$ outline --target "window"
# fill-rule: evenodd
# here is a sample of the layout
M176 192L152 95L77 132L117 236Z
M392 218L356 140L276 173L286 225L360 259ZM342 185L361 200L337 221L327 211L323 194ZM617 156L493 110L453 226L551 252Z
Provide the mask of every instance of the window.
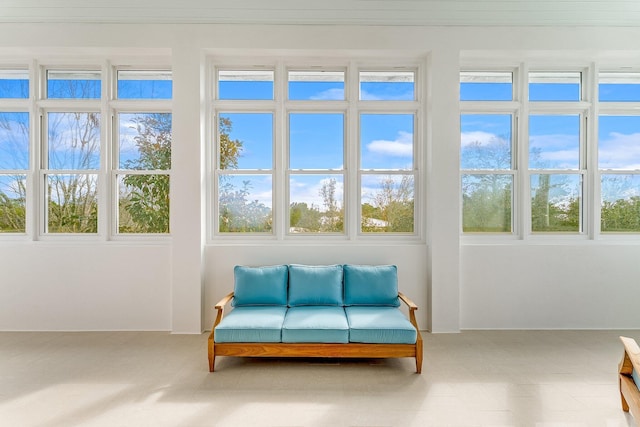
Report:
M0 69L0 233L21 235L30 238L77 238L84 235L109 239L118 235L134 235L165 234L169 232L169 195L171 159L171 73L165 70L129 69L90 67L39 66L32 69ZM35 106L37 120L32 120L29 111ZM31 128L38 130L32 135Z
M599 160L599 168L601 172L601 231L606 233L617 232L640 232L640 116L622 115L599 116L599 138L598 142Z
M361 231L369 233L378 232L413 233L415 210L414 205L415 189L414 160L414 127L415 119L414 114L391 113L365 113L360 115L360 136L361 196Z
M504 235L525 236L545 233L584 234L584 187L587 175L585 126L588 107L583 102L583 71L537 71L523 72L524 66L510 71L462 71L460 77L460 91L462 111L461 130L462 232L467 233L500 233Z
M278 63L271 68L224 67L214 68L215 84L213 106L216 136L213 187L215 209L213 233L219 236L243 235L274 236L281 239L315 235L340 236L395 234L417 236L414 182L418 181L419 163L416 159L419 141L416 137L418 110L415 69L355 69L353 64L308 67ZM351 81L346 76L358 76Z
M578 233L582 231L582 185L585 172L581 154L581 115L531 114L529 118L529 159L531 198L531 232L573 232Z
M48 234L67 233L98 234L98 180L101 163L101 111L99 101L101 94L101 72L89 70L60 70L48 69L46 73L46 97L55 101L49 109L42 111L44 148L41 154L41 184L44 189L45 204L43 232ZM77 106L77 100L92 100L81 108Z
M0 233L26 233L26 227L27 173L29 169L29 112L0 112Z
M465 71L460 73L460 101L511 101L513 98L513 77L512 72L498 71Z
M343 207L344 185L344 113L289 113L289 233L344 233L344 211Z
M234 113L220 112L218 116L217 155L218 163L217 167L218 173L217 183L218 193L218 216L219 232L237 232L270 233L272 229L272 217L273 195L272 191L273 175L273 112L249 113Z
M172 98L172 73L166 70L134 69L116 69L116 97L118 101L114 115L114 139L113 148L114 158L111 181L115 201L117 201L113 233L117 235L149 234L166 234L170 232L170 182L172 135L172 115L165 101Z
M461 168L463 173L461 178L462 186L463 232L503 232L511 233L513 229L512 213L514 178L513 141L513 128L514 118L512 114L462 114L461 119Z
M598 81L599 102L640 102L640 73L636 72L619 72L600 72Z

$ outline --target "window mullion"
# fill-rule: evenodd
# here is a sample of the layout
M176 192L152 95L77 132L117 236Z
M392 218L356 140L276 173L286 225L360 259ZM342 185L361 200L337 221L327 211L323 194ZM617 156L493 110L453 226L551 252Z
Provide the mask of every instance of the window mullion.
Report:
M348 102L348 107L346 121L347 125L345 163L345 220L347 236L349 240L355 240L360 233L362 195L360 190L361 186L360 157L359 159L360 133L360 118L358 112L359 90L359 80L358 67L356 61L350 61L346 78L345 91L345 97Z
M287 234L289 218L289 195L289 181L288 176L289 160L289 143L288 115L285 109L287 90L287 74L284 62L279 62L276 66L274 84L275 110L274 114L273 141L273 157L272 174L273 178L272 193L272 218L275 234L277 240L283 240Z
M596 240L600 239L601 207L601 182L598 161L598 130L599 104L598 99L599 93L598 82L599 66L595 63L591 63L588 72L587 100L591 103L585 118L585 135L583 142L585 149L585 153L587 174L585 179L586 185L584 192L586 211L586 216L585 220L587 223L586 232L590 239Z
M516 98L519 102L518 110L515 112L517 127L514 133L516 153L516 170L514 186L518 190L514 196L515 211L513 214L514 221L516 222L514 230L519 239L526 240L530 237L532 228L531 207L531 181L529 167L529 104L528 100L529 96L528 78L529 72L528 64L524 63L518 68L517 79L517 87L518 92Z

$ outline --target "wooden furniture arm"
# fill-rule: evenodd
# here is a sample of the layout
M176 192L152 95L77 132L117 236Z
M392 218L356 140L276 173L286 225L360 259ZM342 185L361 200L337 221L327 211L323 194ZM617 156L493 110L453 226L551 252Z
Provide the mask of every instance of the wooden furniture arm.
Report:
M624 347L625 354L620 364L619 369L619 373L630 376L634 368L640 374L640 348L634 339L625 337L620 337Z
M224 297L215 305L215 309L219 310L224 308L231 300L234 296L234 292L230 292L229 294Z
M398 295L401 300L408 306L411 311L417 310L418 308L418 306L411 300L405 295L403 293L399 292Z
M224 310L226 305L232 300L234 296L234 292L231 292L226 296L219 301L215 306L216 311L217 309L217 314L212 330L220 323L224 315Z

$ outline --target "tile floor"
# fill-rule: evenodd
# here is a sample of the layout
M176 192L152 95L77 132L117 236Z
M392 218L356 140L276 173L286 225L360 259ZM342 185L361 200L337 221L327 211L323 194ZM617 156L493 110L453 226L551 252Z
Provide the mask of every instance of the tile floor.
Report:
M208 373L206 358L206 335L172 335L165 333L129 332L79 333L0 333L0 427L103 426L113 427L216 426L535 426L546 427L575 426L634 426L632 416L621 411L617 386L617 366L623 351L617 336L623 334L640 340L640 331L467 331L460 334L425 334L425 357L422 376L415 374L413 359L381 360L310 360L217 358L215 374Z

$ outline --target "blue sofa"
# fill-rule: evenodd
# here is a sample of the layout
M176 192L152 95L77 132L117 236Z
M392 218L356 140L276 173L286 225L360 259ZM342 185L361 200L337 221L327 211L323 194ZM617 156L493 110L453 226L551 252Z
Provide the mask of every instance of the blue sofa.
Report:
M398 290L397 267L392 265L301 265L293 264L258 267L236 266L234 270L234 289L215 306L217 314L208 342L209 371L214 372L215 356L274 357L387 358L414 357L416 362L416 372L421 373L423 344L415 314L418 307ZM400 309L401 301L408 307L409 320ZM225 312L230 303L232 310Z

